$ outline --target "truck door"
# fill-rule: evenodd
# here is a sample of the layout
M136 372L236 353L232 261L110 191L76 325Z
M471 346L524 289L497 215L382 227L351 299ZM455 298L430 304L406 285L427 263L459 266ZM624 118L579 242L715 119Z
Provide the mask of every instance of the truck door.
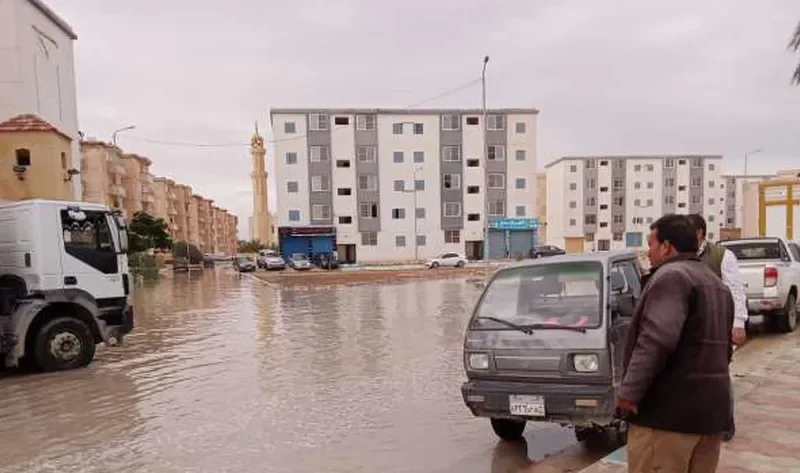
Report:
M102 308L104 300L124 297L118 257L112 234L115 230L110 227L106 212L101 211L61 209L60 214L63 243L62 265L63 285L64 290L80 290L92 295Z

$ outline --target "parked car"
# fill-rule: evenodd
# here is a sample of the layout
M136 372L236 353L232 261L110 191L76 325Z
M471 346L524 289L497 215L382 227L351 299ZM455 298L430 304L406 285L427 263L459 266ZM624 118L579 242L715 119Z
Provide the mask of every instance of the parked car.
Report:
M792 332L797 328L797 312L798 290L800 286L800 247L794 242L781 238L749 238L723 241L719 242L737 257L741 276L746 286L747 306L749 314L763 315L766 328L778 332Z
M533 259L544 257L560 255L565 255L565 250L553 245L542 245L531 248L529 255Z
M465 266L467 263L467 258L463 255L456 253L445 253L437 257L432 258L426 261L425 266L430 269L434 269L440 267L456 267L460 268Z
M189 272L189 262L187 258L183 257L178 257L173 259L173 263L172 264L174 272Z
M286 262L277 251L261 250L257 258L257 267L268 270L284 270L286 267Z
M252 258L246 255L237 255L234 260L234 266L237 271L242 272L254 272L256 269L256 265Z
M329 270L338 269L339 263L333 254L329 253L320 253L314 255L313 259L314 265L321 269L325 269Z
M288 261L288 265L292 268L296 270L309 270L313 268L313 266L309 260L306 254L302 253L293 253Z

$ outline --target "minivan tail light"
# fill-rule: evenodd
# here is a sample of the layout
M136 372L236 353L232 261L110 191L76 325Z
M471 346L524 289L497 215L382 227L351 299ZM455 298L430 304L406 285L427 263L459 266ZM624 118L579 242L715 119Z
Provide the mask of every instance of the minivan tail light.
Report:
M763 287L774 287L777 285L778 277L778 272L777 268L768 266L764 268L764 278Z

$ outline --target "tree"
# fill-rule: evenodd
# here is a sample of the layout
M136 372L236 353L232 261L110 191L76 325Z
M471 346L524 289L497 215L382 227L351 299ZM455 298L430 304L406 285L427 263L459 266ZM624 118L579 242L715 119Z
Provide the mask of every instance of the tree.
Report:
M172 252L173 260L176 258L187 258L189 264L196 264L203 263L204 259L204 255L199 248L192 244L189 244L185 241L178 241L174 243Z
M791 51L795 53L800 53L800 21L796 27L788 46ZM792 78L792 84L796 85L800 85L800 61L794 71Z
M238 253L256 253L260 250L267 248L267 245L262 244L259 240L249 240L251 241L240 240L238 243Z
M168 225L163 219L154 217L143 211L139 211L134 214L132 219L128 226L129 232L129 246L132 253L145 251L152 248L163 249L171 249L173 244L172 239L168 232Z

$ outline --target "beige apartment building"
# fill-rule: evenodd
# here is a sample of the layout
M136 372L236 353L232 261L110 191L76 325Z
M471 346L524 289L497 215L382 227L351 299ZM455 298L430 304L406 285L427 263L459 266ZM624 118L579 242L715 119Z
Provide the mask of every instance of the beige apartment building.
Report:
M110 207L122 210L128 219L139 210L166 221L172 239L190 242L206 253L216 253L235 254L238 245L236 219L225 210L213 205L213 201L192 193L192 188L165 177L155 177L150 173L151 159L132 153L124 153L121 149L110 144L95 140L81 142L82 163L81 176L83 187L83 201L102 203ZM0 146L2 146L2 133L0 133Z

